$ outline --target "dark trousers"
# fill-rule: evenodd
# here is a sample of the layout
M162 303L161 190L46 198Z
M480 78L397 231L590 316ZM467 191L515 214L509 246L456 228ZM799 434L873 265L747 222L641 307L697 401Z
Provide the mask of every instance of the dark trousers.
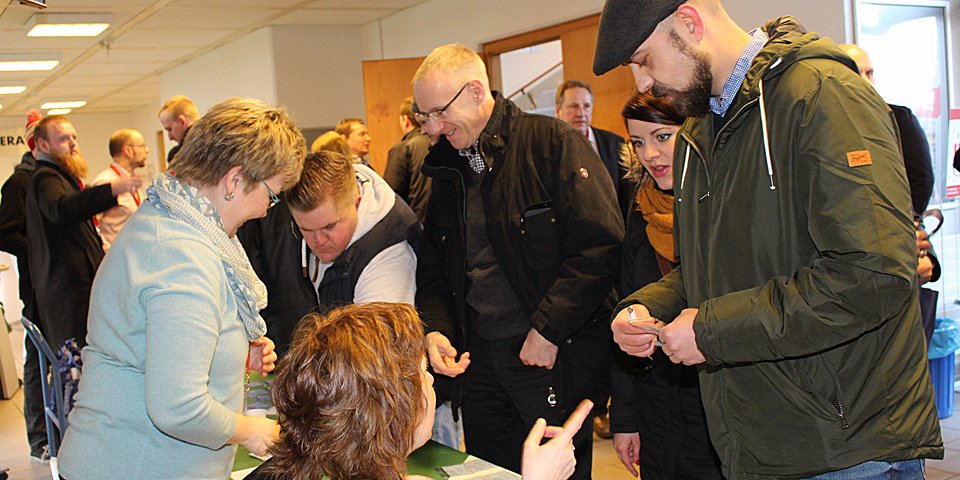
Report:
M565 388L559 363L551 370L523 365L518 356L526 335L498 341L473 340L469 347L471 363L467 370L467 380L461 408L463 420L465 444L468 453L513 471L520 472L522 444L537 418L545 418L549 425L561 426L576 405L576 401L564 402ZM577 467L572 479L590 479L592 466L592 418L587 418L574 440ZM551 389L555 396L555 405L550 403Z
M23 408L27 435L31 454L39 454L47 443L41 382L41 376L38 352L31 340L25 337L26 356L24 366L24 393Z

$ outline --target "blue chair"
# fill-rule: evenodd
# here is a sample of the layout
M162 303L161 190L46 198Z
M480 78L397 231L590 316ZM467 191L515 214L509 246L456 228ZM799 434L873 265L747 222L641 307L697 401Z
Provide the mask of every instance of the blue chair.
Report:
M35 324L23 316L21 322L28 337L38 351L41 376L41 384L52 473L56 471L56 459L58 451L68 424L65 408L63 383L58 370L59 362L57 357ZM57 433L53 432L56 426ZM59 478L58 474L54 478Z

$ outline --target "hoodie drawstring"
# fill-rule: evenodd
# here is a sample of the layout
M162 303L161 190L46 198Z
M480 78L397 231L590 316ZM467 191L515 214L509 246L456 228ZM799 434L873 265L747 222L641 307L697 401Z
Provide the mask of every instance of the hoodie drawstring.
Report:
M764 150L766 165L770 183L770 190L777 190L774 182L772 161L770 151L767 121L764 99L763 80L759 79L759 101ZM780 62L776 61L771 67L772 68Z
M682 196L683 188L687 172L687 168L689 163L691 148L689 143L687 143L685 151L685 156L681 176L680 189L678 197L678 202L682 202Z

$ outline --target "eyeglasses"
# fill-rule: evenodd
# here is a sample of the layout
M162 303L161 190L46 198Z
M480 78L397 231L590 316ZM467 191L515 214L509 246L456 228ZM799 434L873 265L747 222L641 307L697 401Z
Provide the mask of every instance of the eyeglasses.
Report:
M469 83L464 84L455 96L446 104L444 106L425 113L417 112L413 113L417 121L422 125L429 121L438 121L446 116L446 111L459 97L469 84Z
M262 180L263 184L267 190L269 197L269 202L268 209L273 207L277 205L281 200L279 196L274 192L272 190L266 182Z
M140 144L125 144L134 148L145 148L146 146L145 142Z

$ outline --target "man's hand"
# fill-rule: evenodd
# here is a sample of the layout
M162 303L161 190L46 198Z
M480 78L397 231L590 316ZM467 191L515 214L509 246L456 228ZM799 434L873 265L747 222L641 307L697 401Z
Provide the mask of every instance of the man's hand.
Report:
M573 436L577 433L593 407L593 402L584 399L562 427L548 427L544 419L538 419L529 433L523 445L521 472L523 480L563 480L568 478L573 474L576 464L574 453ZM546 437L553 437L550 441L541 445L542 440Z
M673 321L661 329L659 337L663 344L661 348L673 363L682 363L686 365L695 365L705 362L705 357L697 346L693 324L699 309L688 308L683 310Z
M934 266L932 261L929 256L918 257L918 271L919 283L922 285L930 281L932 278L934 270Z
M637 466L639 462L640 447L641 445L639 433L615 433L613 440L614 448L622 464L626 467L633 477L639 477Z
M543 367L548 369L552 369L555 363L558 350L558 346L554 344L542 336L535 328L531 328L521 349L519 357L524 365Z
M131 193L137 191L142 184L142 180L135 177L126 177L124 178L120 178L110 182L112 194L115 198L124 193Z
M265 376L275 369L275 363L278 357L275 351L275 343L267 337L263 336L258 339L250 343L248 366L250 370L256 371Z
M932 247L930 242L926 231L918 228L916 231L916 236L917 254L918 258L925 257L929 251Z
M635 304L627 307L618 312L611 325L614 340L624 352L630 355L641 357L650 357L654 352L656 348L654 343L658 336L630 323L631 318L642 320L651 318L647 308L639 304Z
M455 377L465 372L470 363L469 352L463 353L459 361L456 361L457 351L446 336L439 332L431 332L426 335L428 358L433 371L451 377Z

